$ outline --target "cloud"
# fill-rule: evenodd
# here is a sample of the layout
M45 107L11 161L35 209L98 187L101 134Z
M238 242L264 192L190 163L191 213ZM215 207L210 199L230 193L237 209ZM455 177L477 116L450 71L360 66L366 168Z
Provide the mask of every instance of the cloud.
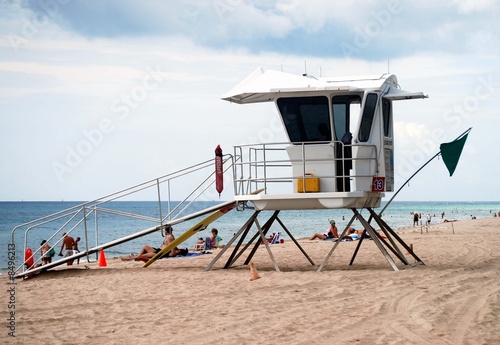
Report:
M453 0L457 7L459 12L466 14L476 12L484 12L496 9L497 2L494 0Z
M466 179L477 166L484 166L485 157L495 157L490 133L498 124L497 112L500 92L498 29L495 19L499 6L494 1L475 6L468 2L439 1L361 1L344 2L292 0L275 2L231 0L165 2L108 1L95 3L82 1L49 0L23 2L25 7L15 6L0 12L0 31L5 39L0 42L0 106L0 149L5 161L0 173L6 184L3 199L29 199L92 198L212 157L215 144L221 144L225 152L231 152L232 145L285 140L284 130L274 122L277 116L273 103L242 106L220 101L220 97L259 66L291 73L329 76L395 73L403 90L425 92L429 99L395 103L396 163L407 170L399 171L396 183L401 183L438 149L439 143L451 140L468 127L474 127L454 179L440 186L441 179L430 177L432 185L417 189L411 198L427 200L430 189L434 195L464 200L467 196L456 184L471 185ZM59 180L51 167L52 162L66 163L69 149L81 151L81 162ZM155 88L145 89L143 82L150 68L158 68L161 80ZM497 181L493 175L500 167L496 161L488 161L489 171L479 171L481 180ZM91 137L106 118L112 122L113 130ZM475 199L495 199L494 190L487 188L474 195ZM444 169L441 162L429 168L429 176ZM16 36L23 42L14 49L8 38ZM37 181L28 186L25 181ZM425 175L418 180L428 181ZM33 169L25 167L29 161Z
M244 49L252 53L275 52L283 54L310 55L329 57L350 57L376 60L399 57L425 51L454 51L457 55L478 47L473 46L479 36L485 44L496 39L492 32L498 5L491 1L474 2L470 1L424 2L413 3L395 0L387 2L371 1L358 1L344 2L292 0L272 3L237 0L189 1L179 1L175 3L159 1L138 2L130 0L97 2L67 1L54 2L29 1L24 4L36 15L45 14L62 28L91 39L99 38L154 37L184 37L196 44L223 49ZM470 23L475 23L475 29L471 29ZM464 46L463 41L471 43Z

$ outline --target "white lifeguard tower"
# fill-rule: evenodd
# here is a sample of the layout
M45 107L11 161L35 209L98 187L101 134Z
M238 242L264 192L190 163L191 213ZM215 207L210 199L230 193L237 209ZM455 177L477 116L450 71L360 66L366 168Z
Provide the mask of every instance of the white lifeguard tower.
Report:
M170 250L206 228L209 224L233 209L254 209L253 213L204 270L209 270L227 250L232 250L223 268L230 268L246 250L253 246L244 263L248 265L262 242L278 272L278 267L266 238L271 226L277 222L313 266L314 263L278 216L281 210L334 209L350 209L354 214L340 235L342 239L355 219L359 220L364 229L350 262L352 264L364 238L371 238L395 270L399 269L394 257L400 260L405 267L423 263L408 246L373 209L379 206L384 193L394 191L394 170L393 101L426 98L422 92L412 93L401 90L394 75L332 78L316 78L306 75L293 75L281 72L258 69L221 98L227 101L240 104L264 102L274 102L289 140L285 142L253 144L234 146L234 153L216 156L217 167L214 172L212 159L50 215L17 226L13 229L11 246L15 247L15 233L23 231L24 254L33 237L49 223L58 230L46 240L57 246L62 240L61 234L81 231L85 245L79 253L42 266L26 263L40 252L40 248L15 269L15 277L28 277L85 256L90 263L90 255L132 240L201 217L205 217L183 233L146 263L145 268ZM234 183L234 199L193 213L183 212L194 200L216 181L222 182L224 172L232 172ZM104 243L99 243L98 216L102 214L138 220L153 224L140 231L131 233ZM157 192L158 217L113 209L112 202L150 190ZM191 176L209 168L209 175L182 200L172 207L170 203L170 188L174 181L192 181ZM341 240L334 242L331 250L317 270L321 272ZM274 212L261 226L257 216L264 210ZM162 185L166 187L167 209L165 215L161 190ZM399 247L398 243L415 259L415 263L410 263ZM370 215L367 220L360 214L359 209L367 209ZM95 243L91 244L90 225L94 225ZM250 229L255 225L258 230L250 236ZM381 233L370 223L374 220Z
M234 165L235 199L242 202L251 201L256 210L274 210L277 214L280 210L303 209L351 209L354 214L343 234L357 217L369 235L377 244L396 271L397 267L385 247L395 254L405 265L409 264L393 240L399 241L407 251L409 248L372 209L379 206L384 193L394 191L394 166L393 101L426 98L422 92L409 92L401 90L395 75L367 76L361 77L317 78L307 75L296 75L259 68L226 94L222 96L223 100L240 104L274 102L290 142L235 146ZM369 223L374 219L388 240L383 240ZM364 219L356 209L366 208L370 213L370 220ZM335 249L335 244L331 253L318 270L322 268ZM251 194L255 189L263 192ZM421 263L420 259L414 255L416 261Z
M225 95L221 99L240 104L274 101L290 142L235 146L236 167L235 171L236 198L244 195L245 200L250 199L257 209L283 210L288 209L320 209L378 207L385 192L394 191L394 158L393 115L392 101L427 97L421 92L413 93L401 90L394 75L334 78L316 78L305 75L299 76L276 71L266 71L258 69ZM264 192L248 197L248 190L264 188ZM289 190L282 188L283 182L293 182Z

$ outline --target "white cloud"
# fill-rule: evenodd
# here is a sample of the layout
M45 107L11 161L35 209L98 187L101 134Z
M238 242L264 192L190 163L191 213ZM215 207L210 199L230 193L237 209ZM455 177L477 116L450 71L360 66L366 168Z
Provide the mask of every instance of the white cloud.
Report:
M476 12L484 12L493 9L497 8L498 3L494 0L453 0L457 7L460 13L466 14Z
M103 24L96 20L93 28L83 27L85 15L97 11L94 5L78 2L80 13L64 7L25 44L14 50L7 39L0 42L0 107L0 154L9 164L2 165L0 175L6 183L0 199L71 199L92 198L114 190L212 157L214 147L219 142L228 153L234 145L269 139L282 141L285 133L272 124L277 115L272 104L242 106L223 102L218 98L259 66L300 74L306 70L313 75L383 74L388 69L397 76L402 88L409 91L424 91L430 99L395 103L397 163L402 164L409 154L414 155L410 165L415 171L419 162L435 152L441 142L451 140L468 127L474 127L454 179L440 186L438 177L429 182L436 191L453 199L466 198L454 181L468 185L473 184L465 177L477 173L479 179L493 183L496 178L493 172L500 168L495 160L488 161L489 171L476 170L487 157L495 157L494 147L490 144L492 129L500 125L496 112L500 104L500 63L495 45L498 35L498 27L492 18L499 6L492 2L471 8L470 3L438 2L399 3L404 8L354 57L347 59L329 49L341 42L353 42L353 27L363 29L365 24L386 8L388 3L370 2L291 1L250 3L234 0L207 3L195 1L177 3L166 11L164 2L142 4L137 16L130 17L137 8L136 2L115 2L121 12ZM98 129L102 119L109 119L114 126L81 162L59 182L51 167L53 161L65 161L68 148L74 149L86 138L85 133ZM22 34L22 25L29 16L25 10L15 9L0 15L15 26L0 25L2 35ZM161 83L142 94L143 78L157 65ZM127 96L134 101L128 107L128 115L113 110L113 103ZM497 198L493 191L488 187L472 197L478 200ZM407 193L411 198L426 200L428 189ZM430 175L442 172L441 162L429 167ZM467 15L448 12L449 8L468 10ZM24 181L43 181L43 190ZM131 24L140 26L140 34L129 28ZM109 2L98 7L102 12L113 3ZM26 169L26 161L32 162L36 169ZM396 183L402 183L405 176L402 172Z

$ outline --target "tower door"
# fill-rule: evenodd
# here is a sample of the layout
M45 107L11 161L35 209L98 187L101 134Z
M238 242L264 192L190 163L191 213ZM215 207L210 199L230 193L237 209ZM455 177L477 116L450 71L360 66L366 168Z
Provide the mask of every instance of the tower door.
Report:
M347 96L334 96L332 99L332 109L334 129L335 151L336 160L335 164L336 168L337 181L336 182L338 192L346 192L351 191L350 173L352 168L352 149L350 145L352 144L352 135L355 131L355 127L358 121L360 111L361 97L354 95Z

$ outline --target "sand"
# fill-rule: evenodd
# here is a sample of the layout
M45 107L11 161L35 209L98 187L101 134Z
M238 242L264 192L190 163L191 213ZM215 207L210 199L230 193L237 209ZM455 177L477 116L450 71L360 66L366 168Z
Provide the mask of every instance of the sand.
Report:
M357 242L341 243L322 273L315 271L332 246L333 242L298 240L317 265L312 267L291 241L270 246L281 271L276 272L264 246L258 249L253 261L261 278L251 282L249 269L240 258L234 268L222 270L223 262L218 262L210 272L202 269L214 258L214 254L191 258L161 260L145 270L140 263L108 258L106 268L83 262L71 269L64 268L45 273L30 279L17 281L15 338L8 336L8 294L2 292L0 343L33 344L454 344L500 344L500 217L434 225L422 233L419 228L396 230L408 244L413 244L414 250L425 264L395 272L372 241L365 241L353 266L347 265ZM5 290L7 282L5 274L1 279Z

